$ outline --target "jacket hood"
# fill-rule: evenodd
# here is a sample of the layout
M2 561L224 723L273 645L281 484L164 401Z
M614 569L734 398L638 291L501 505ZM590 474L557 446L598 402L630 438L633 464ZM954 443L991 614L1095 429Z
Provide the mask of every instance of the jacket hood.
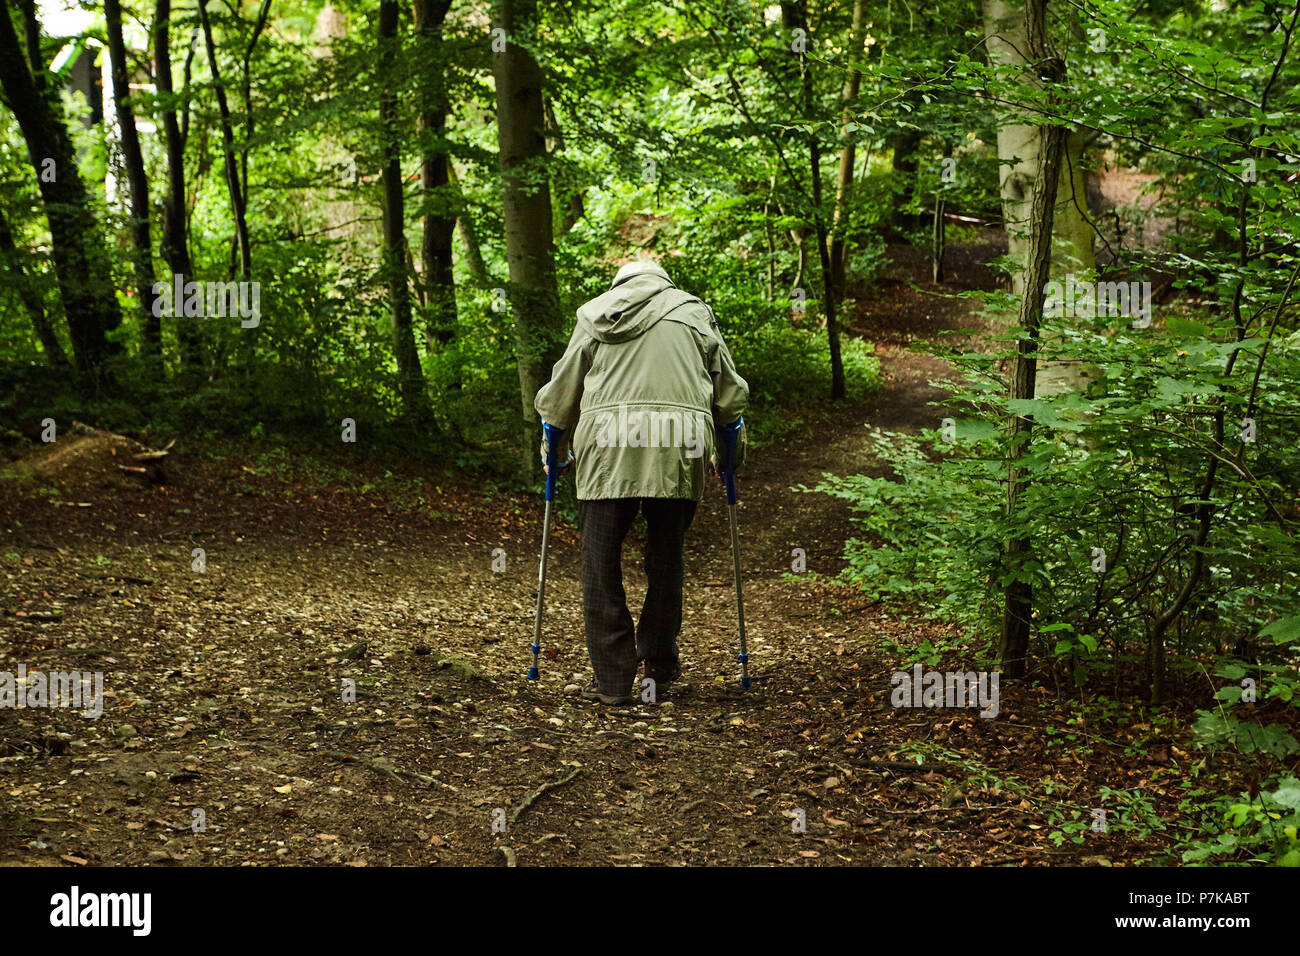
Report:
M677 290L664 269L656 262L632 262L620 269L609 290L584 304L577 311L578 322L598 341L609 343L623 342L643 334L669 312L688 301L696 301L695 297ZM672 294L662 295L669 289Z

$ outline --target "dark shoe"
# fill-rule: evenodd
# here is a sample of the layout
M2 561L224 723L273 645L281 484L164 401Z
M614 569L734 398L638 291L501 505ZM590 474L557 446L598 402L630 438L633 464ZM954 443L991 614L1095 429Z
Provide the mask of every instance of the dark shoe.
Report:
M666 687L681 676L681 665L675 662L670 665L646 662L644 669L644 677L654 680L657 694L663 691Z
M619 707L630 706L637 702L631 695L607 694L601 691L594 680L591 685L582 692L581 696L585 699L599 702L607 706Z

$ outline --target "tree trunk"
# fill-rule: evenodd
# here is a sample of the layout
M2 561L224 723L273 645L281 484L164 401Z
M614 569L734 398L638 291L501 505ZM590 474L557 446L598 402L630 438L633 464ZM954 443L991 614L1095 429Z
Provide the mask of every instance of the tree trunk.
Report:
M233 135L233 123L223 82L221 76L211 24L206 9L208 0L198 0L197 6L216 97L223 145L224 169L239 255L241 280L249 281L252 272L251 245L248 231L244 193L236 160L236 151Z
M383 160L381 175L383 202L384 272L387 282L393 325L394 342L403 412L410 423L424 424L430 419L430 411L425 393L423 373L412 327L412 312L406 264L405 211L401 159L401 132L398 126L398 98L400 94L398 62L401 44L398 32L400 9L398 0L381 0L378 21L377 68Z
M1020 303L1018 344L1010 390L1012 399L1032 399L1034 395L1039 323L1051 266L1053 219L1066 131L1060 126L1046 125L1039 128L1038 169L1033 181L1024 287ZM1006 677L1022 677L1026 671L1032 615L1033 584L1017 578L1006 585L1004 614L999 654ZM1046 0L1027 0L1025 15L1026 48L1045 84L1059 84L1064 77L1064 64L1053 52L1046 33ZM1019 499L1029 482L1020 461L1027 452L1033 424L1032 416L1013 414L1009 422L1008 446L1007 515L1014 523ZM1003 568L1023 571L1031 550L1031 535L1027 532L1010 537L1003 552Z
M465 251L465 263L471 279L481 288L491 288L495 285L493 277L488 273L473 219L469 212L460 184L454 163L448 162L447 169L449 182L455 192L456 227Z
M890 234L899 239L903 239L905 230L917 228L917 215L903 211L911 196L916 182L919 165L917 154L922 140L922 133L914 130L905 130L894 137L891 161L891 194L888 227Z
M442 29L452 0L415 0L416 27L422 41L421 102L419 129L422 145L421 179L423 209L421 259L424 285L430 308L430 331L433 338L444 345L454 338L457 320L453 258L453 237L456 226L454 191L450 186L448 146L445 139L447 114L446 73L442 39Z
M505 30L504 50L494 50L493 61L498 125L499 161L504 181L504 228L509 277L508 292L514 323L518 375L521 392L521 427L520 476L535 477L539 467L536 451L538 422L533 403L537 391L548 381L551 368L562 352L562 320L555 274L552 205L547 171L541 72L528 44L536 36L537 0L498 0L492 27Z
M18 249L11 229L5 216L0 210L0 263L11 273L13 285L29 316L50 366L67 367L67 360L46 312L42 297L24 268L22 252Z
M42 94L49 94L49 90L46 81L44 64L42 60L40 46L41 30L36 11L36 0L18 0L18 5L23 21L25 46L28 55L27 62L37 88Z
M820 165L821 147L814 129L809 134L808 142L810 175L812 187L813 222L822 273L822 297L826 321L831 370L831 399L836 400L844 398L847 394L840 347L836 282L836 272L831 253L829 231L824 207ZM787 30L801 29L811 36L804 0L781 3L783 23ZM811 71L806 53L800 52L799 57L802 85L803 107L806 120L812 121L815 102Z
M942 182L935 194L932 227L932 244L931 248L932 270L932 281L936 284L942 284L944 280L944 262L946 247L946 200ZM952 157L953 149L951 142L946 142L942 153L945 159Z
M835 267L831 256L825 219L822 213L822 188L820 180L820 146L814 138L810 144L810 168L813 180L813 201L818 210L815 220L816 236L823 277L823 303L825 311L831 370L831 399L836 400L845 398L847 393L840 343L838 314L839 302L835 276Z
M942 284L944 280L944 263L946 239L945 217L946 211L946 202L942 193L936 193L932 227L932 282L936 284Z
M111 350L106 334L120 325L121 317L107 261L103 254L106 245L99 223L91 209L68 132L41 91L44 82L35 78L28 63L40 64L38 50L22 51L7 8L0 12L0 85L26 141L41 193L50 230L52 255L77 367L92 383L101 384L107 379L104 362Z
M254 114L251 98L251 62L258 40L266 25L269 15L271 0L263 0L241 62L241 88L245 117L244 143L240 152L240 170L242 205L247 211L249 200L249 185L248 160L255 127Z
M585 195L588 188L579 181L575 181L571 174L561 179L552 179L553 201L560 210L560 219L558 225L558 232L560 236L566 235L585 215ZM546 146L549 157L554 157L564 149L564 137L550 100L543 98Z
M177 114L170 50L170 22L171 0L156 0L153 24L154 74L167 163L167 186L163 201L163 217L159 251L172 275L184 275L187 281L193 278L193 269L189 254L184 160L185 144ZM193 327L182 318L177 318L176 332L183 365L195 369L201 366L202 358L199 339Z
M1034 181L1038 168L1039 128L1016 110L1003 110L999 118L998 145L1002 207L1010 255L1016 262L1027 257L1029 238L1027 234ZM1085 130L1073 130L1066 135L1065 162L1059 167L1054 216L1053 274L1059 277L1067 273L1080 274L1095 269L1094 231L1086 216L1086 179L1084 167ZM990 61L1004 77L1019 77L1025 83L1033 80L1024 74L1028 44L1025 32L1024 7L1016 0L984 0L986 44ZM1045 362L1038 368L1036 394L1047 395L1078 389L1084 384L1089 370L1077 364ZM1012 275L1012 293L1019 296L1025 289L1025 272L1023 267Z
M846 290L845 276L847 263L846 222L849 195L852 187L856 152L856 136L848 131L853 115L853 107L859 92L861 72L855 61L851 59L841 94L841 145L834 210L831 226L831 242L830 255L833 283L837 305L842 303ZM854 0L850 52L851 58L861 55L865 42L865 24L863 14L863 0Z
M105 0L104 5L113 94L124 164L128 180L131 216L131 232L134 251L133 262L138 304L141 312L144 349L149 354L158 355L161 349L160 320L154 313L154 281L148 183L132 101L122 31L122 14L120 0Z

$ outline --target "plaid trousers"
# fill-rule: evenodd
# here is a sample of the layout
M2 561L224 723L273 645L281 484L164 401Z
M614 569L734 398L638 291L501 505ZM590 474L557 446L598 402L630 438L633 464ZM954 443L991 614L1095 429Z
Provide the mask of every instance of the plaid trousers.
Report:
M689 499L622 498L578 501L583 563L583 601L587 647L600 691L608 694L626 694L632 691L639 660L669 668L678 662L677 638L681 628L683 592L683 540L696 512L697 502ZM647 527L644 567L649 584L638 624L634 630L622 579L621 546L639 510L645 514Z

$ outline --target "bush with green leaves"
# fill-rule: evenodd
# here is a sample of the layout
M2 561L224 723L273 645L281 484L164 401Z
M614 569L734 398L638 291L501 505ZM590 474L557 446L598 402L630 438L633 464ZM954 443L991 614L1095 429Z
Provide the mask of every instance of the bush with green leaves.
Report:
M1253 660L1223 659L1214 673L1226 682L1217 690L1215 708L1199 710L1194 729L1196 746L1210 753L1229 753L1254 762L1260 782L1251 792L1218 795L1201 813L1202 837L1190 842L1182 855L1184 862L1269 862L1285 866L1300 866L1300 780L1294 771L1300 743L1282 721L1289 717L1294 725L1295 710L1300 708L1300 616L1280 619L1260 630Z
M1112 320L1046 329L1043 337L1058 344L1045 357L1091 364L1101 372L1089 390L1023 400L1008 400L993 355L944 353L970 373L948 400L965 414L918 436L874 433L875 451L894 473L886 477L827 477L816 489L851 501L860 534L847 544L848 576L874 594L905 598L956 624L967 639L985 639L1000 618L1002 593L1011 580L1029 580L1035 588L1035 626L1038 660L1060 659L1081 682L1092 667L1151 657L1152 620L1175 606L1187 587L1193 597L1174 618L1167 641L1180 667L1199 651L1224 652L1283 614L1294 613L1300 600L1300 542L1296 530L1300 477L1300 422L1286 411L1300 404L1300 337L1259 331L1240 338L1206 318L1173 320L1145 329L1118 328ZM1028 479L1014 514L1006 514L1007 449L1004 424L1011 414L1032 415L1036 425L1021 463ZM1033 542L1028 556L1012 563L1003 556L1003 541L1026 532ZM1203 520L1209 527L1203 541L1197 538Z

